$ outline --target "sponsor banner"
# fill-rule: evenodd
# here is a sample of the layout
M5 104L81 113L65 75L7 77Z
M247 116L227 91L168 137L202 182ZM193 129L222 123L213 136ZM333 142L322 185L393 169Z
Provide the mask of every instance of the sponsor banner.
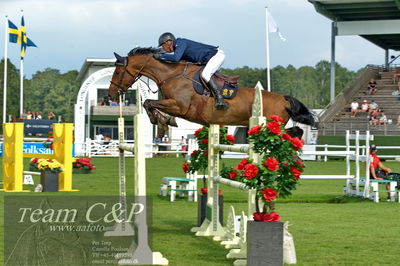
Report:
M17 122L23 122L24 124L24 134L27 135L39 135L37 134L43 135L47 135L51 130L52 132L52 124L58 122L55 120L49 120L41 119L37 120L31 119L25 119L21 120L17 120Z
M130 197L121 202L119 196L11 196L5 195L4 200L4 265L118 265L117 254L121 258L127 256L132 259L131 264L142 265L152 264L151 239L151 225L151 197Z
M25 142L23 145L23 153L27 153L44 154L53 154L53 150L44 146L44 143L32 142ZM0 156L3 156L3 143L0 143ZM72 156L74 156L74 147L75 145L73 143L73 149Z

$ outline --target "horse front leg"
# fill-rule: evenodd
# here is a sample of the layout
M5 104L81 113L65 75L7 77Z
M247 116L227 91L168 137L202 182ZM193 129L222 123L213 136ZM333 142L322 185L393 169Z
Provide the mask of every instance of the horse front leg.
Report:
M171 99L155 100L151 100L147 99L143 105L152 123L155 124L158 122L162 125L168 125L178 127L174 116L178 116L182 115L181 109L180 109L175 100ZM167 113L168 117L165 115Z

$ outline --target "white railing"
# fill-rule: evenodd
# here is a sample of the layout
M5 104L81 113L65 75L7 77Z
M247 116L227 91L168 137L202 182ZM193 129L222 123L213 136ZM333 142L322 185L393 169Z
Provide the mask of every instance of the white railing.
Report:
M91 157L119 157L119 150L118 148L119 142L115 140L110 141L110 142L105 144L103 143L99 143L94 140L88 139L84 146L86 152L86 156ZM153 143L149 143L145 144L145 154L146 158L152 157L156 154L176 154L176 157L189 153L186 151L182 151L182 145L179 144L179 142L173 143L163 143L159 144ZM132 157L134 153L125 150L125 157ZM133 144L134 146L134 141L130 140L125 140L124 143L129 144ZM164 150L159 148L166 148Z

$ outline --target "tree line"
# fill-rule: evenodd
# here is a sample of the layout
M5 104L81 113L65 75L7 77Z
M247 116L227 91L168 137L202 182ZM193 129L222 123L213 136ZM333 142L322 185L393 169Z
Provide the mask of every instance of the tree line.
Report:
M47 113L52 112L57 116L61 115L64 122L73 122L74 106L80 86L76 79L78 75L78 71L72 70L62 74L58 69L46 68L45 70L36 72L30 79L24 78L24 106L27 111L37 111L41 113L43 118L47 118ZM291 65L285 67L281 66L277 66L271 69L271 90L278 93L287 94L295 97L301 101L310 108L323 108L329 103L330 73L330 62L322 60L313 67L309 66L304 66L297 68ZM19 70L8 60L7 112L7 115L11 115L15 117L19 117L19 106L20 84ZM265 89L267 88L267 74L265 68L252 68L245 66L233 69L224 68L220 71L226 75L240 75L239 84L245 87L254 87L259 80ZM351 71L337 64L336 67L336 93L338 94L354 80L359 71ZM1 74L0 83L3 88L4 58L0 62L0 70ZM0 90L0 99L2 103L4 89ZM2 118L2 107L0 111Z

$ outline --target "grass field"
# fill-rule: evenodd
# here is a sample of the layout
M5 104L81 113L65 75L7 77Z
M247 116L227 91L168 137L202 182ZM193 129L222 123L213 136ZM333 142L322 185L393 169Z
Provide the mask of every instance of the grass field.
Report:
M360 199L342 197L343 180L302 180L291 198L278 201L277 210L283 221L290 221L290 231L294 237L297 255L298 265L399 265L400 230L398 224L400 220L400 204L384 202L378 204ZM195 237L190 231L197 221L197 203L189 202L185 199L179 199L175 202L169 202L169 198L158 197L161 176L182 176L181 164L183 160L179 158L155 158L146 160L147 176L147 192L153 199L153 250L162 252L172 265L232 265L233 260L224 258L228 251L208 237ZM96 158L92 160L98 166L94 173L86 175L74 175L74 186L79 192L53 193L54 196L67 195L72 197L84 195L118 195L118 158ZM344 174L345 163L341 161L330 161L326 163L320 162L307 162L305 174ZM221 185L225 203L224 209L226 214L230 204L237 210L246 210L246 193ZM133 158L127 158L127 190L132 194ZM4 195L27 195L23 193L0 193L0 201L3 206ZM387 162L388 166L398 171L400 167L399 163ZM3 240L3 208L1 212L0 236ZM0 241L0 253L3 257L3 241ZM45 193L30 193L34 195L42 195ZM234 164L235 160L224 160ZM386 195L381 196L386 200Z

